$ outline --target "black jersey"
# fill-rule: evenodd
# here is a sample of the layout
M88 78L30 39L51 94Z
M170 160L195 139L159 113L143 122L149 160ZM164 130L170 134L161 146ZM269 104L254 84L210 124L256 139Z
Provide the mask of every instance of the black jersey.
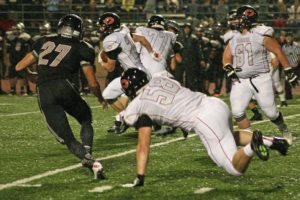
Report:
M78 72L81 67L87 65L93 65L95 57L95 53L93 47L89 43L73 38L68 38L60 36L61 35L49 35L41 38L37 40L33 47L33 52L38 59L38 71L37 69L39 75L38 80L38 84L51 80L58 79L72 79Z

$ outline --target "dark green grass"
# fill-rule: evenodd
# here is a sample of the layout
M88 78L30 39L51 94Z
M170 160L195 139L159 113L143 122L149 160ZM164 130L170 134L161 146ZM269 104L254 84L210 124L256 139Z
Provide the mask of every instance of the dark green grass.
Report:
M300 151L299 140L296 139L287 156L280 156L277 152L271 151L270 161L264 162L254 157L245 176L241 177L232 177L216 166L208 157L197 136L188 139L153 148L151 152L150 161L146 178L145 187L139 188L121 188L121 184L131 182L135 176L135 153L102 161L106 171L107 180L93 180L91 174L84 169L80 168L35 180L26 184L41 184L41 187L22 187L18 186L0 190L0 199L179 199L300 199ZM59 144L49 132L39 112L35 98L0 96L0 161L0 184L4 184L43 173L48 171L66 167L80 163L77 159L69 153L65 146ZM131 129L121 135L106 135L106 129L112 125L114 113L112 110L104 111L100 108L94 98L88 96L87 100L93 108L95 134L94 147L94 155L99 158L134 149L137 141L135 130ZM254 124L253 127L260 129L267 135L280 135L275 126L269 122ZM285 120L296 137L300 138L300 116L292 118ZM294 100L289 103L295 105L281 110L285 116L300 114L300 100ZM175 134L165 137L153 136L152 143L163 142L182 136L180 130ZM114 189L99 193L89 193L92 188L109 185ZM195 194L194 191L204 187L214 188L209 192L202 194ZM71 125L78 138L79 126L76 121L70 119ZM3 116L14 113L36 112L17 116Z

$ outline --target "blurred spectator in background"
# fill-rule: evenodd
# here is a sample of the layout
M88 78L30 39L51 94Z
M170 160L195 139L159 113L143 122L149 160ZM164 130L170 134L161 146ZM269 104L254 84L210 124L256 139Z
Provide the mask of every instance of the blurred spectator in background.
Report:
M147 0L145 4L144 10L143 11L146 15L146 16L147 21L152 15L156 13L157 0Z
M215 9L215 17L216 21L221 22L222 22L226 19L226 15L227 15L229 9L227 4L227 0L219 0L218 3L218 4Z
M289 17L288 19L288 23L292 26L298 26L300 23L300 0L295 0L293 5L287 9Z
M4 56L3 52L4 42L4 38L2 36L2 31L0 31L0 95L5 94L5 92L3 92L2 87L2 80L4 76L4 69L3 54Z
M180 83L184 83L184 72L185 74L185 83L186 87L194 91L199 91L200 85L199 81L200 73L200 57L199 40L196 35L192 34L193 33L193 29L190 23L185 23L183 26L183 34L179 41L181 42L184 47L181 53L182 55L182 63L178 64L175 70L175 77Z
M18 22L12 29L13 36L9 37L8 38L8 47L7 51L9 55L10 68L9 72L10 84L11 89L10 90L10 95L14 95L16 92L16 87L20 87L20 89L17 89L21 92L18 94L28 95L29 91L28 79L27 81L26 76L25 70L17 73L15 69L16 64L30 51L32 42L31 37L28 33L25 32L25 26L22 22Z
M47 14L47 18L52 20L55 19L60 18L58 11L59 11L59 5L61 1L62 0L47 0L46 6Z
M211 0L204 0L200 7L198 11L199 13L198 17L199 19L203 19L212 18L214 12L213 9L211 2Z
M122 4L121 9L127 12L131 11L133 9L135 5L135 0L122 0Z
M114 0L106 0L105 3L105 9L104 7L105 11L106 12L117 12L118 10L118 8L115 3Z
M176 13L176 11L180 8L180 4L178 0L166 0L167 10L172 12L175 13Z
M187 6L185 12L186 17L189 17L198 18L199 16L200 5L197 0L190 0L190 2Z
M293 66L294 71L298 76L299 78L300 72L300 64L299 66L300 60L300 47L298 43L294 41L294 36L292 32L287 32L285 36L285 39L286 43L282 46L282 49L285 55L286 55L291 66L292 68ZM292 93L292 89L289 83L286 80L285 87L286 95L286 99L292 99L293 97Z

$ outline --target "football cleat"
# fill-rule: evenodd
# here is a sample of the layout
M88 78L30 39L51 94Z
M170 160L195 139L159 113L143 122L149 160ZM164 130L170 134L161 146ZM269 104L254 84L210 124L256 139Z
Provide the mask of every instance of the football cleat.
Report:
M128 125L119 121L115 121L115 125L112 127L108 129L107 130L108 133L113 133L120 134L126 131L129 127Z
M286 101L282 101L280 105L281 109L283 107L287 107L288 105Z
M287 155L287 153L289 145L286 139L281 138L277 137L274 137L273 142L274 143L270 146L270 150L271 149L277 150L281 155Z
M261 114L259 112L258 114L254 114L250 119L252 121L259 121L263 119Z
M133 182L134 183L131 183L123 184L122 187L130 188L131 187L137 187L144 186L144 181L142 177L142 179L138 177L136 177Z
M256 129L253 133L251 144L251 147L252 149L257 155L261 160L267 161L269 158L269 149L264 145L261 131L257 130Z
M183 136L186 140L187 138L189 133L187 133L189 132L184 130L184 129L181 129L182 133L183 133Z
M154 131L153 133L158 136L165 136L169 134L174 133L173 128L171 127L169 127L162 129L160 125L160 129Z
M92 170L94 174L94 179L105 179L103 167L101 163L97 161L96 161L93 163Z
M82 161L82 166L87 168L92 171L94 175L94 179L105 179L103 167L101 163L92 159L90 159L84 158Z

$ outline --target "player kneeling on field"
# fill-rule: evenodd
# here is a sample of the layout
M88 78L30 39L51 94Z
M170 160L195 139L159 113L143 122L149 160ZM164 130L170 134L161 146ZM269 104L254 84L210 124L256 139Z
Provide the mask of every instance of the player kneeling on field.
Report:
M137 127L138 133L138 142L136 154L137 164L137 177L133 183L122 185L126 187L144 186L144 178L148 161L151 139L151 127L153 123L163 124L182 128L188 131L193 131L198 134L206 149L211 159L219 166L225 169L229 174L237 176L241 175L245 172L254 153L255 152L261 160L268 160L269 155L269 151L268 147L278 150L281 154L286 155L288 147L287 141L281 138L271 138L263 137L261 131L247 132L240 132L235 138L232 131L231 117L231 113L227 105L220 99L213 97L208 97L204 94L199 92L195 92L183 87L176 81L167 77L157 76L148 81L147 76L143 71L131 68L124 72L121 77L121 81L122 87L126 95L133 99L123 114L123 118L126 124ZM237 149L237 144L246 146L242 148Z

